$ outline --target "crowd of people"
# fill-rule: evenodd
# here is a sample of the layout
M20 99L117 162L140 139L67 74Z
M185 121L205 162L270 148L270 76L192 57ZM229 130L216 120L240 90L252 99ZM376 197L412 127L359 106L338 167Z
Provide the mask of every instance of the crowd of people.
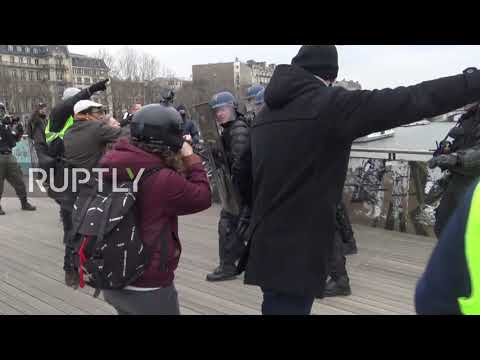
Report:
M449 134L428 165L444 170L447 185L437 215L436 232L439 242L418 285L415 300L418 314L480 314L480 301L476 287L480 285L480 256L477 232L480 206L477 184L480 173L480 129L479 124L480 72L472 67L461 74L394 89L349 91L334 85L339 71L337 48L331 45L303 45L290 64L277 66L268 87L252 86L244 97L246 112L241 114L239 103L232 93L225 91L215 94L209 104L220 142L207 148L215 164L206 165L220 170L223 180L235 193L224 195L218 227L219 265L205 279L212 282L233 280L244 272L244 282L261 288L263 294L262 313L266 315L310 315L314 300L330 296L349 296L351 291L345 256L356 254L358 249L342 196L352 142L357 138L446 113L470 104L469 110ZM119 122L107 113L104 105L91 101L91 95L106 90L108 79L82 90L71 88L65 90L62 100L47 115L46 104L39 104L28 125L27 132L34 145L41 169L54 169L54 184L62 185L64 171L71 175L79 168L90 174L95 167L105 169L106 182L119 183L127 190L121 198L111 190L99 190L100 179L72 178L64 192L48 191L59 206L63 229L65 283L72 287L84 286L85 278L121 314L180 314L179 304L173 278L183 249L178 234L178 217L203 211L211 206L212 195L204 160L194 151L202 141L203 131L188 115L185 105L174 107L168 102L146 105L134 104ZM0 148L0 190L4 178L14 185L24 210L34 210L27 200L21 175L11 152L21 133L2 121ZM0 117L5 118L5 107L0 103ZM129 191L139 178L137 191Z

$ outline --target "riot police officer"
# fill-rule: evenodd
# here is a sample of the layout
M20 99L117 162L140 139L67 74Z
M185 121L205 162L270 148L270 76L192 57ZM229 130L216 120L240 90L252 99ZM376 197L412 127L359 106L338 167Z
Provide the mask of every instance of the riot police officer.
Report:
M347 296L351 295L350 281L348 275L346 267L346 255L352 255L357 253L356 241L355 240L354 235L345 205L341 201L337 206L336 213L335 230L333 251L330 255L328 264L329 268L329 274L330 278L326 283L324 297Z
M445 140L440 144L442 145L428 164L431 169L438 167L447 174L443 180L444 186L444 192L436 212L435 233L439 238L449 219L461 202L466 191L480 175L480 103L478 102L468 106L467 111L459 120L457 126L452 129ZM454 139L449 143L448 138Z
M255 112L254 110L255 116L263 109L265 103L264 101L264 97L265 89L263 89L259 91L255 97Z
M248 146L249 136L249 127L243 115L238 110L238 105L234 96L229 92L222 92L213 96L210 106L214 113L215 119L221 131L221 139L226 153L227 165L230 170L234 167L239 160L240 156ZM237 233L237 228L243 216L229 213L224 208L222 210L218 227L219 235L219 250L220 264L212 273L207 275L207 281L220 281L234 279L238 274L236 264L245 251L245 246L242 240Z
M27 211L33 211L37 209L27 201L27 194L26 187L23 181L22 172L18 164L16 159L12 154L12 150L16 145L16 144L22 137L24 132L21 123L14 124L12 119L6 112L6 108L4 104L0 103L0 200L3 193L4 180L7 180L13 187L17 195L21 202L21 209ZM0 205L0 215L5 215L5 214Z
M246 118L248 124L252 124L250 123L254 120L256 113L256 96L261 92L265 90L264 86L258 85L253 85L247 89L247 92L245 100L246 114L245 118Z

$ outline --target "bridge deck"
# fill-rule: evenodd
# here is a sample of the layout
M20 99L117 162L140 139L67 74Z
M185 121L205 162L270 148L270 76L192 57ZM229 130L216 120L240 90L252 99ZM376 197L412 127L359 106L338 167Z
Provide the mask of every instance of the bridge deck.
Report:
M101 299L93 299L91 290L74 291L63 284L63 247L61 242L62 234L57 205L49 199L37 198L31 201L38 207L38 211L31 213L20 212L18 199L4 197L1 204L8 215L0 217L0 314L115 314L114 310ZM432 239L396 233L356 225L356 235L359 246L359 254L348 258L348 268L351 279L353 295L345 298L335 298L316 301L313 314L414 314L413 297L414 288L434 245ZM220 208L214 207L198 215L181 218L180 231L184 252L176 277L182 314L236 314L241 315L259 314L261 303L261 293L257 287L245 286L240 278L232 282L207 283L204 276L217 265L217 222Z

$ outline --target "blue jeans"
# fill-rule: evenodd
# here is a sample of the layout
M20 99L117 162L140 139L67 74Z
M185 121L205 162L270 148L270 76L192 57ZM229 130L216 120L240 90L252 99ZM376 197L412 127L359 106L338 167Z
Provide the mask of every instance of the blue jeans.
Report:
M262 289L263 293L262 314L265 315L310 315L313 304L315 299L312 297L307 297L290 295L282 294Z

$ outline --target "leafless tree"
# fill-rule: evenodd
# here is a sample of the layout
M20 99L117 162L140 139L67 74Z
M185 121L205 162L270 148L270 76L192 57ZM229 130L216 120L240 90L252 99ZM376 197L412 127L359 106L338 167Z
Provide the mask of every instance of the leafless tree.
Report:
M92 57L103 60L107 67L108 67L109 71L111 77L118 77L118 68L117 63L114 56L106 49L104 48L100 48L96 53L92 54Z
M117 56L117 62L119 73L119 78L125 80L136 81L140 80L139 60L140 56L138 52L134 49L126 47L121 50Z

